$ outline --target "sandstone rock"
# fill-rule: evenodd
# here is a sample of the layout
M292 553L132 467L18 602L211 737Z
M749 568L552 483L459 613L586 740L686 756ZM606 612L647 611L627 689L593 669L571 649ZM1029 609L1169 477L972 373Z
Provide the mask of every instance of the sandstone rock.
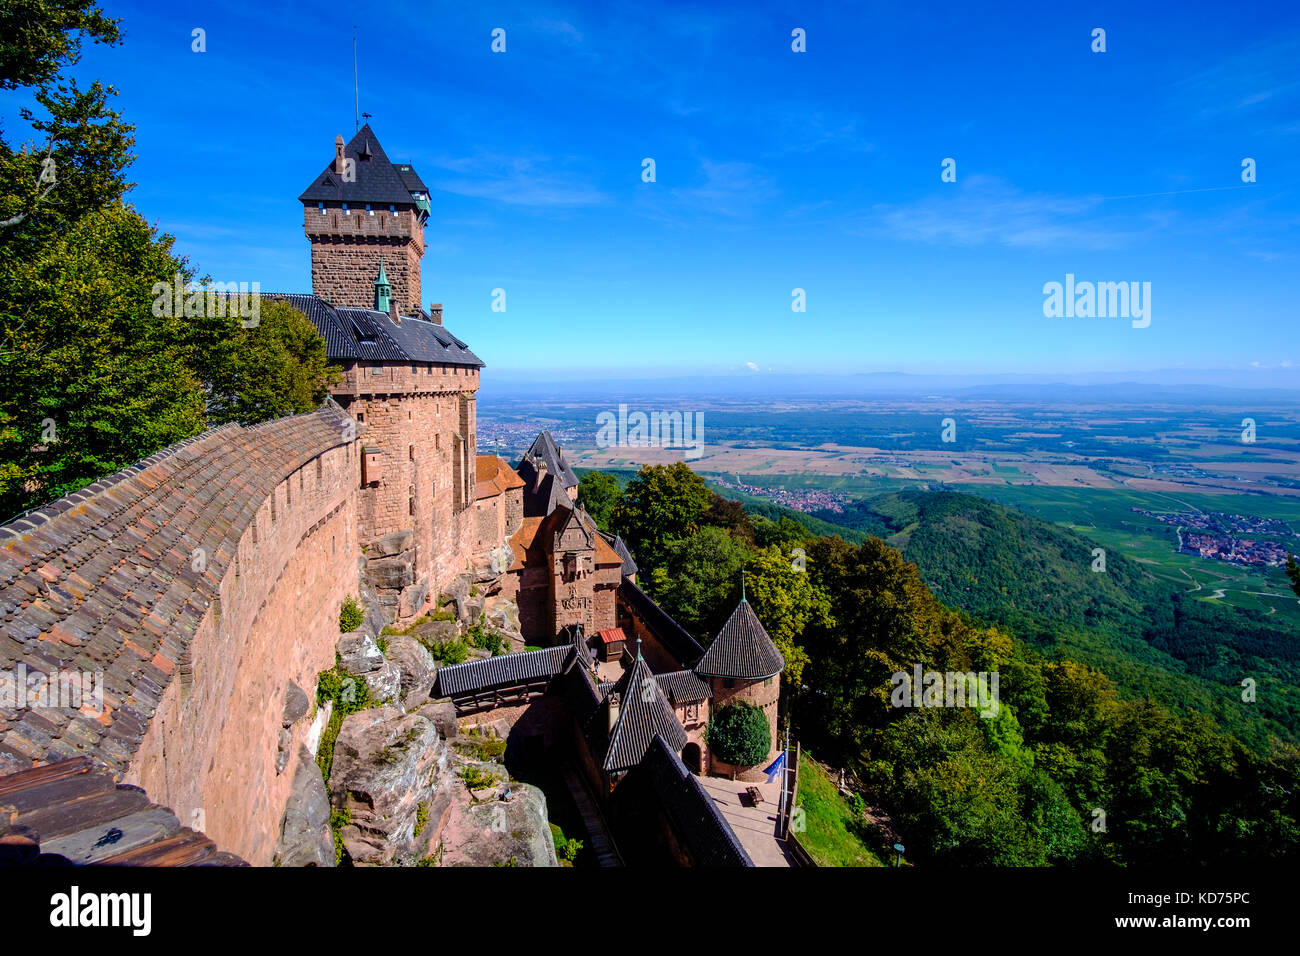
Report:
M419 628L419 633L432 643L455 640L460 636L461 630L457 622L453 620L436 620L427 622Z
M367 562L367 578L377 589L403 589L415 582L414 553L405 553L401 555L379 558L373 558Z
M287 727L303 717L309 712L311 703L307 693L295 683L290 681L285 692L283 713L282 718L283 726Z
M431 721L436 727L441 738L446 741L451 741L457 738L459 733L456 710L450 698L444 698L421 706L417 713Z
M341 666L346 672L356 675L365 674L382 666L384 657L373 637L365 631L355 631L341 635L337 647Z
M329 788L334 806L351 810L351 824L340 833L354 865L383 865L414 862L421 846L413 834L421 803L428 811L447 760L446 749L432 721L419 714L403 714L398 707L386 706L361 711L345 718L336 743Z
M398 668L400 675L400 686L399 697L406 709L415 709L428 701L437 671L437 665L429 651L413 637L402 635L388 637L387 660Z
M544 794L534 786L515 782L510 784L508 797L484 802L454 801L449 819L442 832L442 866L486 866L501 865L558 867L548 821Z
M290 795L286 807L276 852L282 866L335 866L335 854L332 835L328 825L330 810L329 798L320 769L306 748L300 747Z
M376 643L368 634L359 631L345 634L339 639L338 648L341 668L347 673L365 679L369 692L370 699L380 701L397 700L401 690L399 669L386 659Z
M370 543L367 547L367 555L372 558L379 557L387 557L400 554L410 549L413 541L413 531L405 530L389 534Z
M429 591L429 586L427 580L421 580L420 582L413 584L402 591L399 606L399 615L403 618L410 618L416 615L424 607Z

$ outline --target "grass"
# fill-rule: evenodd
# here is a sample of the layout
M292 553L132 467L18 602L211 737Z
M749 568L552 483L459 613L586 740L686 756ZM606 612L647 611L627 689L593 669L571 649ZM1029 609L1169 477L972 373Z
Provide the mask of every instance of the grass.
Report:
M878 856L869 848L864 824L840 794L837 787L817 763L804 753L800 759L798 806L804 810L805 830L798 834L799 841L820 866L841 867L875 867L884 865Z

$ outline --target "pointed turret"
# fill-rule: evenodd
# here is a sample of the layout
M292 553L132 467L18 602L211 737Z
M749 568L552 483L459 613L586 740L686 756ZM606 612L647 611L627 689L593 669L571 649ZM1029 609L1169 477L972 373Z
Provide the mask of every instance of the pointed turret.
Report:
M742 598L736 609L719 632L695 668L696 673L702 676L741 680L759 680L779 674L784 668L784 659L746 599Z

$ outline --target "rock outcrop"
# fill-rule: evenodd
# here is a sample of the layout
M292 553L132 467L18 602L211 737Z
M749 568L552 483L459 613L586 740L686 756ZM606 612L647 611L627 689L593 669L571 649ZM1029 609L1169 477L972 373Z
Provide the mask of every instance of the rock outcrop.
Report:
M299 747L291 794L286 808L276 852L276 858L281 866L335 866L335 853L333 839L329 826L330 806L329 796L319 767L306 747Z
M338 643L339 665L343 671L355 677L364 677L372 700L380 702L394 701L398 698L401 688L399 669L385 658L373 637L363 630L343 634Z
M341 829L342 843L354 865L412 864L421 854L416 831L423 828L436 797L444 796L439 786L447 765L447 747L431 720L419 714L406 714L397 706L382 706L354 713L344 720L335 747L330 782L333 806L350 814L350 822Z

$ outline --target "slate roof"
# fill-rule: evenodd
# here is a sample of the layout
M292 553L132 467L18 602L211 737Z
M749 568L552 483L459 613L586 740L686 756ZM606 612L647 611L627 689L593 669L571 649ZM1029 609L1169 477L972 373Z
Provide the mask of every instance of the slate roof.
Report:
M137 787L118 785L110 771L95 766L89 757L79 757L0 777L0 866L19 865L50 866L114 865L125 866L247 866L241 858L219 850L206 835L181 825L173 810L155 804Z
M467 344L449 332L445 326L438 325L421 316L404 317L402 323L395 323L389 314L367 309L335 307L315 295L271 293L262 295L264 299L284 301L305 314L311 320L327 343L327 358L379 362L427 362L481 368L485 365L469 348Z
M781 672L785 665L784 659L772 641L747 600L742 600L694 668L697 675L749 680L769 677Z
M622 576L629 577L636 574L638 569L634 559L621 536L613 535L600 531L601 537L610 545L622 561Z
M699 702L711 697L711 691L708 683L689 670L683 670L655 675L655 679L669 701L675 706L679 704Z
M570 643L555 647L498 655L493 657L440 668L437 674L439 697L457 696L464 693L528 681L543 677L552 677L563 672L572 659L574 648Z
M603 766L606 771L618 771L630 769L641 762L653 738L658 734L675 750L680 750L688 740L686 734L644 659L638 657L618 682L617 690L620 696L620 707L616 723L610 734Z
M0 708L0 769L26 769L34 764L91 753L118 774L126 768L220 586L238 543L263 501L289 474L330 449L344 444L351 419L330 403L318 411L245 428L231 424L177 444L118 473L0 527L0 671L11 672L20 664L46 675L52 669L102 673L103 708ZM191 553L200 546L206 552L206 571L191 570Z
M684 666L689 666L699 660L705 652L702 646L633 582L624 577L619 586L618 593L646 625L659 642Z
M525 454L523 461L527 462L531 459L538 459L546 463L548 475L560 475L564 489L575 487L579 484L579 479L564 457L548 431L543 430L534 441ZM531 475L524 475L526 480L530 479Z
M334 171L334 156L332 153L328 164L299 197L303 203L332 202L390 204L410 206L416 203L411 193L416 190L427 193L427 189L408 164L400 168L391 163L371 128L367 122L344 147L344 155L355 160L355 181L344 182L342 176ZM369 158L363 158L363 150L369 152Z
M752 867L754 863L712 798L695 775L690 772L675 751L671 743L656 735L647 749L643 762L633 773L644 774L676 833L690 852L692 865L704 867L739 866Z

